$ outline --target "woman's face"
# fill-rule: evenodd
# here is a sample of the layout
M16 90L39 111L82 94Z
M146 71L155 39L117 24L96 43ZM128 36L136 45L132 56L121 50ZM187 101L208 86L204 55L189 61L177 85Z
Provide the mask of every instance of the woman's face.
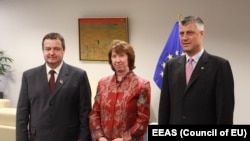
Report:
M112 65L115 70L115 72L120 73L124 73L129 72L128 60L128 56L125 52L117 54L113 49L111 56Z

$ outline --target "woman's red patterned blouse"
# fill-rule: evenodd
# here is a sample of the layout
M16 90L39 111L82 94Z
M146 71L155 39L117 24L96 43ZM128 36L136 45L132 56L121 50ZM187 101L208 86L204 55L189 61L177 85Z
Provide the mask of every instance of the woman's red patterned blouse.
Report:
M92 110L89 115L90 119L90 126L92 137L95 141L100 137L104 136L110 141L116 138L123 138L124 141L143 141L143 136L146 131L150 116L150 105L151 91L150 82L138 76L131 71L124 77L122 81L118 82L116 80L116 76L114 75L103 78L98 82L97 93L95 97L95 101Z

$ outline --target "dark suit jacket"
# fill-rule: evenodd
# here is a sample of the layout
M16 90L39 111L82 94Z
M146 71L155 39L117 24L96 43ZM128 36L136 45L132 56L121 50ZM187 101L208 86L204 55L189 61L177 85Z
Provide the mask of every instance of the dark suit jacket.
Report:
M17 107L16 128L16 141L77 141L79 138L83 141L87 141L91 140L89 128L89 122L88 115L91 109L91 91L90 86L87 75L85 71L67 64L64 62L57 78L54 91L50 93L47 76L46 68L45 64L41 66L28 70L23 73L22 82L18 103Z
M174 59L168 62L165 69L162 88L161 92L159 108L158 122L160 125L169 124L233 124L234 100L234 82L232 72L230 65L228 61L222 58L208 54L205 50L197 63L197 64L193 72L188 85L186 85L185 71L186 57L184 56Z

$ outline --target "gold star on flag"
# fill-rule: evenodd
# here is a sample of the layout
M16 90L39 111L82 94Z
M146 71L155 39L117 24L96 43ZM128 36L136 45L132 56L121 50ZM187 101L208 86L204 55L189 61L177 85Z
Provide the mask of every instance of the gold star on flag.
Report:
M166 62L163 62L162 65L163 68L165 68L166 64Z
M164 73L162 70L160 74L161 76L162 78L164 74Z
M175 53L177 57L179 54L178 50L177 49Z
M167 58L168 58L170 61L173 57L170 53Z

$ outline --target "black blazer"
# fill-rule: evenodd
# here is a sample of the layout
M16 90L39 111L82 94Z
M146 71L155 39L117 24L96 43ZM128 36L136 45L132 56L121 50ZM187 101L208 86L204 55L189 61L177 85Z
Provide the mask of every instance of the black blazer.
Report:
M233 124L234 100L234 83L232 71L230 65L228 61L222 58L208 54L205 50L197 63L197 64L193 72L188 85L186 85L185 67L186 61L186 57L184 56L171 60L167 63L164 74L159 107L158 123L161 125L168 124Z
M87 141L91 140L89 128L89 122L88 115L91 109L91 91L90 86L87 75L85 71L67 64L63 63L62 67L58 76L53 93L50 93L47 76L45 64L41 66L28 70L23 73L22 82L18 103L17 107L16 128L16 141L77 141L79 138L83 141Z

